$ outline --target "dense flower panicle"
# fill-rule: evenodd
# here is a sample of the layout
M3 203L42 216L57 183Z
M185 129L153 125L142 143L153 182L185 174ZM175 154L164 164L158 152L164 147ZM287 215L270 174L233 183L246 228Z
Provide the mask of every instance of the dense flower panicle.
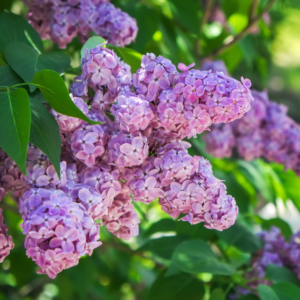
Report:
M298 231L298 232L291 236L289 245L288 245L285 257L284 256L284 261L285 265L293 271L297 276L300 280L300 267L299 263L300 259L300 231Z
M251 270L246 273L247 286L252 289L257 290L258 284L272 285L271 281L265 278L267 266L271 264L281 266L289 267L287 263L288 259L288 251L291 247L285 240L279 228L274 226L268 231L263 231L258 234L259 238L264 242L263 248L256 252L253 256L250 262ZM245 295L250 293L249 289L238 287L237 290L240 295ZM239 298L239 294L232 294L229 299L235 299ZM299 266L299 259L298 261L293 262L293 266ZM291 241L294 240L292 236Z
M8 255L9 255L11 249L12 250L14 248L14 244L12 238L12 236L7 236L7 232L8 228L7 227L3 222L2 208L1 210L0 208L0 262L1 264Z
M202 157L192 157L187 150L191 145L182 139L200 134L214 123L227 123L242 117L249 108L252 97L249 89L251 85L250 81L242 79L241 83L219 72L197 70L183 64L178 65L179 73L169 59L149 53L142 57L141 67L136 74L131 74L129 65L121 61L112 50L99 46L86 51L82 63L82 73L71 85L71 97L76 106L90 119L103 124L91 125L79 119L62 115L52 110L60 129L62 153L60 166L61 174L57 175L54 167L43 152L31 144L28 149L27 176L22 175L15 163L5 153L0 151L0 184L0 196L11 190L18 191L20 212L24 221L21 226L25 235L25 246L28 256L32 258L40 268L39 272L53 278L61 271L77 264L81 256L92 253L93 249L101 245L99 241L99 227L105 225L110 232L119 238L129 239L138 235L140 222L132 201L148 204L158 199L162 209L175 219L182 215L180 220L195 224L202 222L210 229L223 230L234 224L238 211L235 200L227 194L225 185L213 175L211 164ZM61 14L63 24L70 13L76 14L80 6L93 25L97 20L94 10L100 5L111 6L103 1L93 1L93 9L89 8L90 0L78 0L39 2L32 0L31 5L50 4L58 7L54 18ZM235 140L231 135L231 128L230 124L226 137L219 136L216 147L224 146L226 141L228 153ZM118 27L124 20L118 11L113 26ZM243 130L248 133L254 128L249 117ZM276 120L281 111L273 110L270 118ZM108 14L103 16L103 24L108 27ZM90 99L89 88L95 92L94 98ZM272 130L278 134L279 126ZM261 119L266 117L261 111Z
M122 47L129 44L135 40L138 29L135 19L132 18L126 13L117 8L106 0L94 1L90 0L66 1L62 0L36 1L32 1L22 0L29 8L28 18L29 22L38 32L42 39L50 39L57 43L60 48L65 48L67 44L71 42L74 37L78 36L81 42L85 43L89 37L91 31L108 40L111 44Z
M112 233L119 238L122 238L127 240L139 234L139 229L138 225L140 221L137 214L134 209L131 198L129 193L124 193L117 196L116 197L112 204L109 208L108 213L104 218L104 223L108 231Z
M24 221L22 225L23 231L26 235L25 242L26 254L34 260L41 269L39 273L46 274L51 278L55 278L58 273L77 264L80 257L86 254L91 255L93 249L101 245L99 241L99 225L96 224L83 205L75 202L63 192L59 190L43 189L30 189L20 200L20 211Z
M300 126L287 115L287 108L283 105L270 101L266 92L262 92L252 91L255 101L251 104L252 108L242 119L226 125L222 124L214 127L211 132L204 136L204 140L207 145L207 151L213 155L220 158L225 157L231 157L233 148L236 147L240 156L246 160L250 161L261 156L272 162L284 164L286 169L293 169L299 176L300 172L300 161L299 157L300 149Z
M181 213L186 214L181 220L190 222L192 224L196 224L201 222L205 222L205 227L212 229L222 230L227 228L234 224L238 213L238 208L234 199L230 196L226 194L226 186L214 177L210 163L202 157L191 157L184 148L175 147L159 155L161 167L162 172L160 176L163 194L159 195L159 202L162 206L162 210L164 210L174 218L177 218Z

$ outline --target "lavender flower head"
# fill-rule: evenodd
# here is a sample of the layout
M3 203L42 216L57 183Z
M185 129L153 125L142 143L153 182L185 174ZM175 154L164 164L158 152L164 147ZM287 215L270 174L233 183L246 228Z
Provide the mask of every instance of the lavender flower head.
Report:
M129 44L135 40L138 29L135 19L132 18L126 13L117 8L106 0L101 0L96 2L91 0L71 0L67 1L59 0L33 0L35 1L22 0L25 4L29 6L28 19L29 23L38 31L42 39L49 39L58 44L59 48L66 48L66 45L71 42L74 37L78 36L81 42L84 43L88 40L91 31L107 40L114 45L122 47Z

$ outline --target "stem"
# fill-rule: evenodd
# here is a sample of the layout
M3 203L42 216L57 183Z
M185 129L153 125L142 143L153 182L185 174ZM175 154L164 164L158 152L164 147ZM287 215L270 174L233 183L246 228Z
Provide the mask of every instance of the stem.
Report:
M224 292L224 295L222 300L226 300L226 297L228 293L230 290L234 285L232 282L231 285L230 283Z
M212 59L214 57L219 55L225 51L233 45L245 37L262 17L264 13L268 12L276 1L277 0L270 0L262 12L251 20L245 29L234 37L231 41L226 44L224 44L208 56L206 58Z
M17 84L9 87L9 89L10 89L20 86L28 85L32 85L39 86L37 84L31 83L19 83L21 84Z
M249 17L249 23L255 18L256 12L258 7L259 1L260 0L253 0L250 8Z
M207 0L206 6L205 7L205 11L203 17L201 21L201 26L200 28L202 32L203 28L203 27L207 22L210 16L215 3L215 0Z
M8 65L4 62L4 59L3 61L0 57L0 63L4 66Z
M204 14L201 20L200 25L200 35L197 41L196 48L196 53L199 60L200 62L201 58L201 40L200 38L203 31L203 28L204 26L207 22L210 16L215 3L215 0L207 0L204 11ZM200 1L201 3L201 0Z

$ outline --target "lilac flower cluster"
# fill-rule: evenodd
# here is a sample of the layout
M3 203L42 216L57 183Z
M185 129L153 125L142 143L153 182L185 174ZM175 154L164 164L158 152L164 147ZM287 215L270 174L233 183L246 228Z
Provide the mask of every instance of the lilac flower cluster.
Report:
M71 98L79 109L91 119L102 124L92 125L75 118L62 115L52 110L60 129L62 144L60 176L56 174L54 167L40 150L30 144L28 151L27 166L27 176L23 175L16 169L16 175L6 175L14 172L10 164L4 164L8 159L3 151L3 194L14 184L6 185L9 180L4 176L13 176L13 182L20 180L20 211L23 219L22 228L25 235L25 246L28 257L32 258L40 268L39 272L53 278L61 271L77 264L81 255L92 254L93 249L101 245L99 231L99 226L104 226L118 238L129 239L139 234L139 218L132 201L142 202L148 204L157 199L163 210L173 218L177 218L182 215L180 220L196 224L202 222L210 229L223 230L233 225L239 212L234 199L226 193L226 187L221 181L214 177L210 163L202 157L188 155L189 143L181 140L206 130L211 123L228 122L241 117L249 109L252 98L249 88L251 84L249 80L242 79L241 83L221 73L191 69L193 65L187 66L179 63L180 74L170 60L150 54L143 56L141 67L135 74L131 74L129 66L120 60L112 50L99 46L89 51L86 49L82 64L82 74L76 78L70 88L72 93ZM87 104L88 88L94 89L95 97Z
M256 158L263 157L269 161L284 164L286 169L292 169L300 176L300 126L293 120L287 116L287 107L282 104L278 104L269 100L266 91L262 92L252 91L255 100L251 105L253 109L246 113L243 119L234 122L230 124L219 124L213 127L212 131L208 134L204 136L208 152L219 158L231 156L233 148L236 148L240 156L246 160L250 161Z
M101 245L99 241L99 225L96 225L88 209L81 203L86 201L88 189L82 188L78 193L84 194L78 202L60 190L56 190L40 188L32 188L26 192L20 202L20 211L24 221L22 225L23 233L26 233L25 244L26 252L27 256L32 258L40 268L39 273L46 274L51 278L55 278L57 273L78 264L79 258L86 254L91 255L93 249ZM100 196L98 200L101 206L103 200ZM88 207L95 211L97 209Z
M8 255L9 255L11 249L12 250L14 248L14 244L12 240L12 236L7 236L7 232L8 228L7 227L3 222L2 208L1 210L0 208L0 262L1 264Z
M247 272L245 280L248 280L247 287L256 291L259 284L272 285L271 281L265 278L267 266L271 264L288 268L295 273L300 280L300 267L299 263L300 253L300 231L291 236L289 244L285 239L281 233L280 229L274 226L268 231L263 231L257 235L263 241L264 245L263 248L256 252L253 256L250 262L251 270ZM249 289L240 287L237 290L240 295L245 295L250 293ZM230 299L235 299L240 297L236 294L230 295Z
M22 0L29 8L28 18L29 22L38 32L42 39L50 39L57 43L60 48L65 48L67 44L71 42L74 37L78 36L82 44L85 43L92 31L107 40L114 45L122 47L129 44L135 40L138 29L135 19L132 18L126 13L117 8L107 0Z

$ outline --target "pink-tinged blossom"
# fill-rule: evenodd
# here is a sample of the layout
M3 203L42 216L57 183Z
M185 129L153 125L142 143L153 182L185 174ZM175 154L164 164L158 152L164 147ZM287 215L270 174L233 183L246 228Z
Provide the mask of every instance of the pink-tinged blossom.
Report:
M104 223L108 231L112 233L116 236L127 240L139 234L139 229L138 225L140 221L137 214L134 209L131 198L129 193L125 193L116 197L109 209L107 216L104 217Z
M196 224L201 222L205 222L205 227L222 231L234 224L238 213L238 209L234 198L226 194L226 186L213 176L211 167L208 161L201 157L192 157L187 154L185 149L178 144L173 144L173 148L170 147L163 149L158 153L158 157L162 159L163 164L158 178L160 179L163 191L159 195L159 202L162 206L162 210L166 212L173 218L177 218L181 213L186 215L181 220L190 222L192 224Z
M3 222L2 208L1 210L0 208L0 262L1 264L8 255L9 255L11 249L12 250L14 248L14 244L12 240L12 236L8 236L7 233L8 228L7 227Z
M25 241L26 254L34 260L41 269L37 272L41 274L46 274L51 278L55 278L56 274L67 268L77 265L80 257L86 254L91 255L93 249L101 245L99 241L99 225L96 225L84 206L69 197L61 190L30 189L20 200L20 210L24 221L21 226L26 234ZM41 199L40 203L34 207L30 204L30 197L34 194L39 195Z
M121 130L132 132L140 130L144 130L148 127L155 116L153 112L154 110L153 106L146 101L135 97L118 96L116 100L118 102L112 106L111 110L115 118L115 122L119 124Z

